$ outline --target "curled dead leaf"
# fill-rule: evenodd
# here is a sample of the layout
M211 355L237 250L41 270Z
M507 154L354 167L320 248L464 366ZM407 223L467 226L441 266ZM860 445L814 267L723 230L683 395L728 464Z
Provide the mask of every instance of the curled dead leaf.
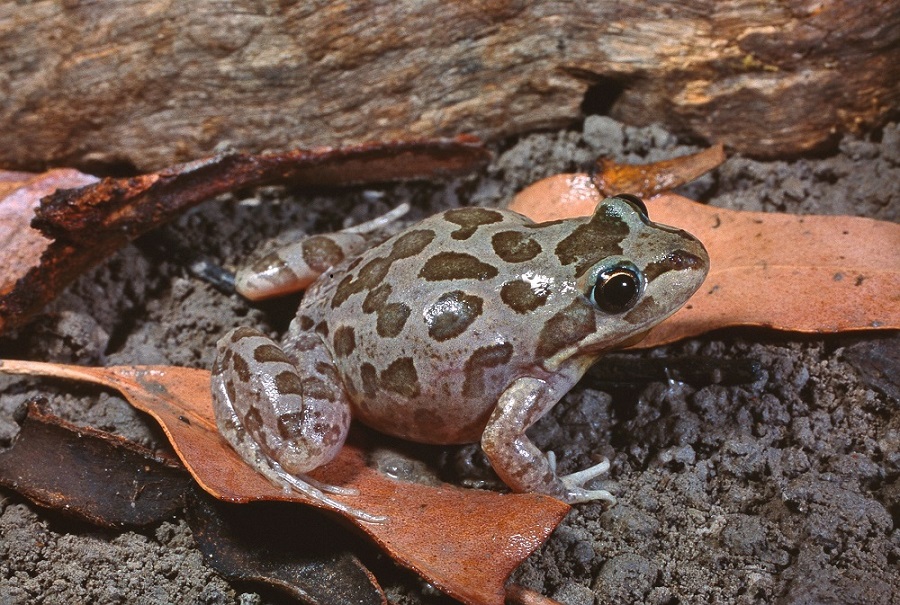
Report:
M468 172L487 162L489 152L473 136L450 139L430 139L365 144L343 148L323 148L256 155L230 153L168 168L159 172L130 178L100 180L74 171L52 171L23 182L21 173L7 173L6 179L0 178L0 191L9 191L0 201L0 242L6 263L0 267L0 332L23 325L71 281L136 237L169 221L185 210L214 196L237 189L279 183L313 186L334 186L440 177Z
M310 605L344 605L348 603L363 605L387 605L386 597L372 574L353 553L365 546L357 536L351 536L345 528L314 509L273 503L260 503L253 507L229 505L213 499L196 487L188 493L186 516L196 542L208 564L229 580L261 582L280 589Z
M605 196L614 195L618 193L630 193L643 198L649 198L692 181L723 163L726 159L723 146L719 144L697 153L643 165L621 164L606 158L597 159L597 169L592 179L596 188Z
M120 437L87 427L78 427L44 411L33 403L29 408L19 434L11 447L0 454L0 484L15 490L37 504L54 509L104 527L143 526L170 518L184 506L184 494L190 484L190 478L178 461L160 455Z

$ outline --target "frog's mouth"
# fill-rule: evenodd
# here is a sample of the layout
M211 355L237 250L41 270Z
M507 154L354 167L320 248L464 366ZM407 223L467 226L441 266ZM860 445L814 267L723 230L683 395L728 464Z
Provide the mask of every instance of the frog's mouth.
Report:
M652 331L653 327L647 329L635 334L624 340L615 346L616 349L622 349L630 347L635 345L642 341Z

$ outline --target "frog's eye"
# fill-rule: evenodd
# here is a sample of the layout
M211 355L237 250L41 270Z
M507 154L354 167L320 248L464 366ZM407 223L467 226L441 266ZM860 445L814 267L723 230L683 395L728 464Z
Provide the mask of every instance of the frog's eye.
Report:
M644 218L649 218L647 209L642 199L635 195L626 193L615 194L613 197L630 203Z
M588 290L586 294L595 305L603 311L612 314L622 313L632 308L637 302L644 289L644 278L640 271L632 264L627 262L623 262L595 273Z

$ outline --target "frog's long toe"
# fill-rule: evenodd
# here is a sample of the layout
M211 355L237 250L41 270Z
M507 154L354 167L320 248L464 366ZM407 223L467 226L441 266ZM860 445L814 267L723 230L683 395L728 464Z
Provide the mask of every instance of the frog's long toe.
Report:
M283 470L277 463L272 463L272 470L283 485L329 507L362 521L373 523L384 523L388 521L388 517L381 515L374 515L336 500L324 492L341 495L358 495L358 490L326 484L304 476L295 476Z
M609 492L605 490L591 490L581 487L586 483L599 476L606 473L610 467L610 463L608 459L604 458L600 463L574 473L560 477L563 484L567 489L566 498L567 502L572 503L588 502L598 500L603 500L615 504L617 499Z

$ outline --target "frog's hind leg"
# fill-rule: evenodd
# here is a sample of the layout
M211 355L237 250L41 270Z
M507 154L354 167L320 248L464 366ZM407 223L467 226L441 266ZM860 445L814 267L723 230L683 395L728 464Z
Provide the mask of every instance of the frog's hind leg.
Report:
M344 504L326 494L353 495L355 490L327 485L306 477L306 473L332 460L344 444L351 421L349 403L319 335L311 332L293 341L296 358L289 356L273 341L257 330L243 327L231 331L219 341L216 361L212 374L213 406L219 431L245 461L275 484L300 492L315 500L363 520L375 522L384 520Z
M304 290L323 273L347 258L356 255L370 245L363 235L383 228L409 211L409 204L402 204L389 212L370 221L333 233L308 236L296 243L281 248L263 257L248 267L239 269L235 276L235 290L249 300L262 300Z
M350 256L355 255L365 248L366 244L362 235L351 233L334 233L309 236L296 243L281 248L263 257L251 265L238 270L235 277L235 290L249 300L262 300L304 290L323 273Z

